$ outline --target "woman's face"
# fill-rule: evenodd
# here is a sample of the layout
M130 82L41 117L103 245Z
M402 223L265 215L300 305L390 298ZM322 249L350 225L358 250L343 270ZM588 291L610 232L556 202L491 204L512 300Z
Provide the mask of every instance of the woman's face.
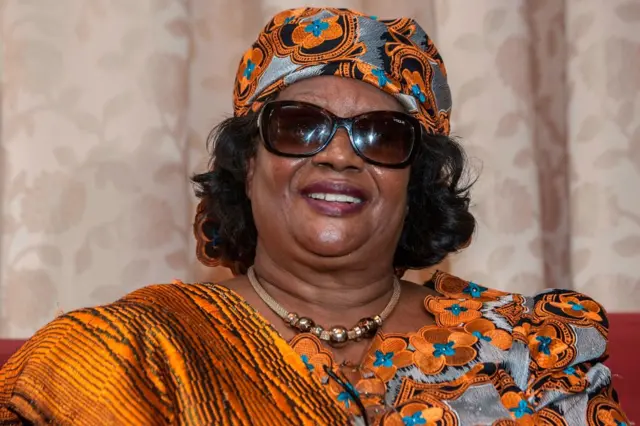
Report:
M371 165L358 156L353 149L346 131L341 127L324 150L309 158L286 158L269 153L260 141L255 158L250 162L247 183L247 194L251 200L254 218L259 237L259 244L265 245L268 250L284 250L302 256L310 254L326 258L338 258L348 256L354 262L379 259L382 253L393 257L402 228L406 210L409 168L394 169ZM341 117L350 117L371 111L388 110L403 111L402 107L394 98L369 84L352 79L329 76L323 76L303 80L288 87L279 94L278 100L296 100L315 104ZM355 203L322 200L325 194L341 194L360 199Z

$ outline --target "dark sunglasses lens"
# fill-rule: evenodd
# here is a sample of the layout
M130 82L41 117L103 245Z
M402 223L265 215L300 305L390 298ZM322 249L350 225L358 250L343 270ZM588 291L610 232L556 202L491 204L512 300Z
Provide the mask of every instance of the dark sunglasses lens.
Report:
M263 135L266 143L274 150L282 154L296 156L302 156L312 154L321 148L330 136L332 126L331 119L319 110L310 106L300 105L274 104L270 106L270 112L262 118L265 122L261 124L264 130Z
M404 163L410 158L414 144L417 138L415 124L401 113L385 112L374 112L359 117L353 124L353 134L355 146L364 157L383 165L399 165Z

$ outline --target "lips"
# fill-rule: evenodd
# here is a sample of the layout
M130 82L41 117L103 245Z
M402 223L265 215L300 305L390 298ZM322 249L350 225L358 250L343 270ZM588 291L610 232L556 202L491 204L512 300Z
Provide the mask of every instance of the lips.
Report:
M338 217L353 214L361 210L365 206L368 196L366 192L354 185L347 182L323 181L308 185L300 191L305 200L313 209L322 214L334 217Z

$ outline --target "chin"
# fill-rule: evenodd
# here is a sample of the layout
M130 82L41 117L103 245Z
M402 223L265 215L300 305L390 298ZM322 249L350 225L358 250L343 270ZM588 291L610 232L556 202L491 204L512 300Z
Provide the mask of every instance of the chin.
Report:
M316 255L324 257L341 257L351 254L365 243L367 239L364 233L353 233L353 226L350 233L346 230L339 227L326 227L323 229L315 230L315 232L311 232L300 235L296 238L301 245L308 251Z

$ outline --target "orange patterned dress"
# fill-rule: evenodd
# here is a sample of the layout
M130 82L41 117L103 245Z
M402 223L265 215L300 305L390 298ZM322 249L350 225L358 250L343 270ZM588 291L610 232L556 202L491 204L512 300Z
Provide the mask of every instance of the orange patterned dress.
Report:
M331 353L313 335L301 334L288 343L238 295L224 286L212 284L176 284L147 286L110 305L79 310L60 316L37 333L0 371L0 425L27 424L97 425L246 425L346 425L360 416L353 399L361 391L364 408L370 403L360 383L339 384L326 373L337 370ZM425 309L435 317L437 323L406 335L378 333L361 367L384 384L381 404L385 407L378 421L386 425L555 425L629 425L617 402L609 370L601 363L606 357L607 318L601 306L579 293L555 290L531 298L500 292L439 272L429 283L440 295L425 298Z

